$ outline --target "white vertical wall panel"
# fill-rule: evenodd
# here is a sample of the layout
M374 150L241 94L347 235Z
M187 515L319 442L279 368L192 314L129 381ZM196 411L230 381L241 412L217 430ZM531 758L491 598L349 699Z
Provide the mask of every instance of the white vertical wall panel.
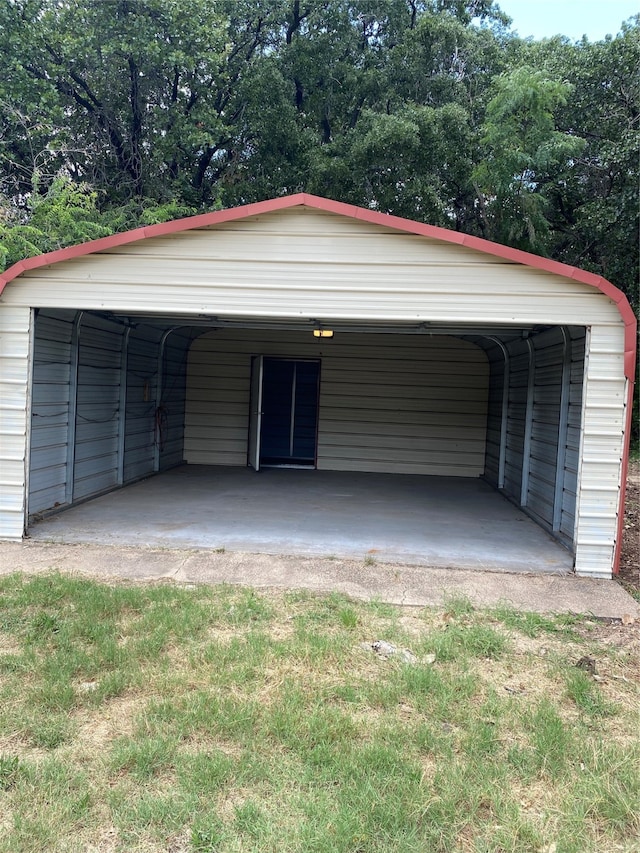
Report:
M192 347L188 377L185 457L190 463L246 465L251 354L321 359L318 447L317 468L324 469L479 476L484 468L488 365L484 353L473 344L446 336L347 334L337 333L333 341L319 343L308 333L222 330L202 336Z
M146 326L127 327L87 312L82 316L77 342L78 384L70 382L74 353L73 329L76 312L45 309L38 312L35 325L30 472L29 513L33 515L64 505L70 497L74 502L119 485L121 479L126 483L154 473L157 440L163 439L159 454L160 470L182 461L186 359L190 336L181 329L168 340L161 366L159 361L161 330ZM163 386L159 404L167 414L162 435L157 433L158 369L162 366Z
M26 464L28 425L27 420L30 371L30 335L32 312L28 307L4 307L0 312L0 532L0 538L18 540L22 538L24 532L26 491Z
M624 327L595 324L590 327L586 343L586 361L588 366L583 388L582 433L582 448L578 478L578 499L576 517L576 571L581 574L608 578L607 566L611 566L617 534L620 493L620 474L624 434L623 429L616 429L616 420L624 411L627 384L620 366L623 351Z
M504 493L513 501L520 504L548 530L554 530L554 509L557 501L560 521L555 533L565 544L573 546L575 531L575 508L577 488L577 470L580 447L585 330L579 326L566 329L570 360L569 385L565 413L561 412L564 341L562 329L554 328L525 339L508 341L505 345L509 364L506 415L506 443ZM485 478L497 488L499 468L499 450L504 382L504 357L499 347L487 339L478 338L479 344L487 347L491 369ZM566 435L561 435L560 424L565 419L567 424ZM561 462L562 474L556 478L558 458ZM530 413L526 404L531 393ZM562 490L557 493L559 482Z
M32 391L32 417L31 432L29 513L33 514L66 503L67 464L67 445L69 433L69 408L72 330L75 312L42 310L37 313L35 322Z

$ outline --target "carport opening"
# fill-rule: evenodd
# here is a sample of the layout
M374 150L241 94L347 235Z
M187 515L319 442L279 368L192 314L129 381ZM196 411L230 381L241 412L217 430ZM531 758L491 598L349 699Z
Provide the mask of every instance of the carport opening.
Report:
M255 473L250 470L255 396L252 366L260 359L267 368L267 387L273 407L258 450L259 466L299 466L313 470L277 474L309 488L310 477L333 477L350 479L361 475L378 494L382 525L394 517L392 478L406 477L423 489L471 479L491 486L571 552L573 548L586 332L583 327L490 328L349 324L323 319L336 333L331 341L314 339L312 329L317 320L305 322L121 315L42 309L36 313L31 411L29 522L33 534L45 527L38 519L188 463L180 471L209 473L207 493L220 495L230 469L242 469L239 490L255 488ZM192 477L174 475L165 513L171 519L177 502L185 504ZM464 556L461 504L451 504L451 520L462 561ZM321 499L297 524L310 532L326 507ZM182 528L191 530L194 543L213 522L211 511L196 528L183 517ZM252 518L239 503L232 527L250 527ZM497 524L492 533L495 551L506 536L506 526ZM477 499L478 517L486 517L486 496ZM423 512L422 527L433 504L417 504ZM284 510L282 549L286 550L287 514ZM363 525L369 510L364 509L352 526Z

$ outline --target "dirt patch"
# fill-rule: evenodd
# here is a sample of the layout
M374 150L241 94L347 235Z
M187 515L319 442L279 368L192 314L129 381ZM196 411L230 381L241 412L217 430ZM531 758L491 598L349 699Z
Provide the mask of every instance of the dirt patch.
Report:
M619 581L635 598L640 600L640 460L635 460L630 463L627 484L624 525L624 533L621 554Z

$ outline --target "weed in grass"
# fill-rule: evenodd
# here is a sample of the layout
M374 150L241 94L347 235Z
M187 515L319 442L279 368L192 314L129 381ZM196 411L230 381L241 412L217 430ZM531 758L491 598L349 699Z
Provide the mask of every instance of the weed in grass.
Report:
M468 756L476 761L481 761L496 755L500 744L499 734L495 723L490 720L477 720L470 725L462 741L462 747Z
M93 707L96 707L111 699L121 696L129 689L140 683L136 673L120 671L106 672L95 685L94 689L85 692L83 704Z
M353 705L358 704L362 704L364 697L362 690L358 687L352 684L343 684L333 685L326 691L325 698L327 701L338 702L342 702Z
M238 626L244 626L253 623L268 623L271 619L273 614L271 608L265 598L257 594L252 590L244 590L239 593L235 599L230 602L223 614L223 618L229 625Z
M18 756L13 756L0 754L0 790L7 790L15 784L20 768L20 761Z
M506 637L490 626L479 624L458 624L452 623L440 630L434 631L423 639L419 653L424 654L430 653L435 654L438 661L459 661L467 656L478 658L486 658L499 659L509 647Z
M352 647L353 640L349 634L340 634L323 630L319 630L312 625L308 624L304 618L297 619L293 638L285 643L280 644L281 648L286 649L287 653L302 661L306 661L308 665L315 666L329 663Z
M139 780L149 779L159 772L171 766L175 758L177 745L175 739L155 736L149 737L138 736L134 739L130 738L122 738L113 745L111 756L111 765L113 772L127 772Z
M266 733L277 741L301 756L308 757L319 746L328 746L332 748L342 740L355 736L356 728L349 714L335 707L327 706L320 701L309 708L305 692L292 682L285 682L268 720L264 721Z
M332 593L326 596L321 597L317 596L310 596L307 592L304 596L296 595L295 600L298 602L305 602L306 605L303 613L298 613L296 617L296 622L303 624L319 623L324 624L337 624L339 621L339 615L342 610L352 607L352 602L345 595L338 593Z
M37 716L32 717L26 724L24 731L27 739L33 746L52 750L72 740L75 733L75 727L67 714L46 714L41 717Z
M533 752L533 760L537 771L548 775L552 778L558 777L565 769L573 754L573 741L572 736L567 726L561 718L556 708L549 699L543 699L534 710L525 716L525 724L529 730L529 737Z
M377 599L372 599L364 605L366 611L379 618L386 619L396 619L398 612L398 608Z
M539 851L553 849L551 844L545 845L540 831L516 808L512 806L505 808L498 805L494 822L488 822L480 829L480 837L476 838L475 845L475 853L495 853L499 851L503 853L539 853Z
M510 769L522 780L529 785L536 777L539 767L539 763L536 754L529 746L513 745L508 748L505 758Z
M240 805L235 806L235 827L241 835L246 835L253 840L259 843L266 843L269 837L273 835L273 828L270 819L260 806L256 804L253 800L249 799Z
M147 836L156 841L165 843L168 836L177 832L187 825L198 805L197 798L179 793L164 793L165 785L162 792L120 784L108 794L108 803L114 823L121 833L124 842L129 846Z
M363 562L365 566L372 566L376 565L376 558L371 554L366 554L364 557Z
M605 700L599 687L593 682L588 674L581 670L570 666L565 673L565 681L567 694L580 710L589 716L596 717L613 716L616 712L615 706Z
M237 761L217 748L213 748L204 752L199 752L193 755L187 754L180 756L180 760L176 762L176 771L178 783L181 789L188 794L206 798L217 792L234 777Z
M60 630L60 623L56 615L51 614L47 612L39 612L33 618L29 627L27 635L27 641L39 643L44 640L48 640Z
M216 814L207 813L202 815L197 816L191 831L190 839L191 845L191 849L196 853L218 853L222 849L220 845L224 843L226 834L222 823Z
M72 685L65 680L64 676L57 681L47 680L31 691L30 698L30 704L43 711L62 712L70 711L75 705L76 700L75 691Z
M358 624L358 616L356 611L352 608L348 607L349 608L344 608L339 611L339 620L344 627L348 629L354 629Z
M189 700L186 705L186 717L190 724L196 726L199 730L213 734L219 737L242 741L248 740L255 730L262 711L260 701L253 699L248 699L242 696L229 695L221 698L201 693L198 702L194 703Z
M562 632L562 628L558 625L557 617L551 617L538 613L517 611L508 606L504 605L497 608L493 611L493 615L503 624L507 627L518 631L531 638L535 638L544 632L552 634L557 634Z
M455 594L446 594L444 597L444 604L447 615L457 618L468 617L474 613L475 609L471 601L468 597Z
M227 688L240 687L246 689L262 680L264 669L270 656L278 653L281 644L274 643L268 635L253 630L242 636L234 637L229 641L217 641L209 643L202 651L202 659L210 668L210 680L218 686Z

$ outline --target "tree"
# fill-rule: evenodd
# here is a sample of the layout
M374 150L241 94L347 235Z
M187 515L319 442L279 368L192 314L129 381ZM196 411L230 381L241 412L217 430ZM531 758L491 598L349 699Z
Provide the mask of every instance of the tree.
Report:
M557 110L556 119L559 128L568 133L580 135L586 141L583 149L549 195L551 234L548 250L553 257L602 275L626 292L637 312L640 308L638 285L640 222L638 200L639 171L638 152L638 134L640 118L640 94L637 83L640 78L640 16L624 25L618 36L594 43L584 41L574 44L558 39L527 47L535 63L572 84L572 96Z
M239 86L267 39L268 29L258 4L241 2L197 3L186 0L12 0L2 8L0 45L3 79L12 81L0 94L6 117L28 105L30 113L39 102L44 104L37 126L37 140L28 143L15 125L7 127L10 142L4 159L22 178L17 187L22 191L30 173L29 149L58 151L57 166L65 168L74 178L102 188L111 203L145 196L166 200L178 195L196 204L209 205L212 201L210 174L216 175L216 158L222 159L235 133L234 123L244 108Z
M555 114L570 96L572 86L528 66L522 66L495 78L492 85L494 94L487 107L481 142L483 157L473 173L479 196L483 232L489 239L545 254L550 240L549 193L557 190L559 183L585 146L582 138L557 130Z

